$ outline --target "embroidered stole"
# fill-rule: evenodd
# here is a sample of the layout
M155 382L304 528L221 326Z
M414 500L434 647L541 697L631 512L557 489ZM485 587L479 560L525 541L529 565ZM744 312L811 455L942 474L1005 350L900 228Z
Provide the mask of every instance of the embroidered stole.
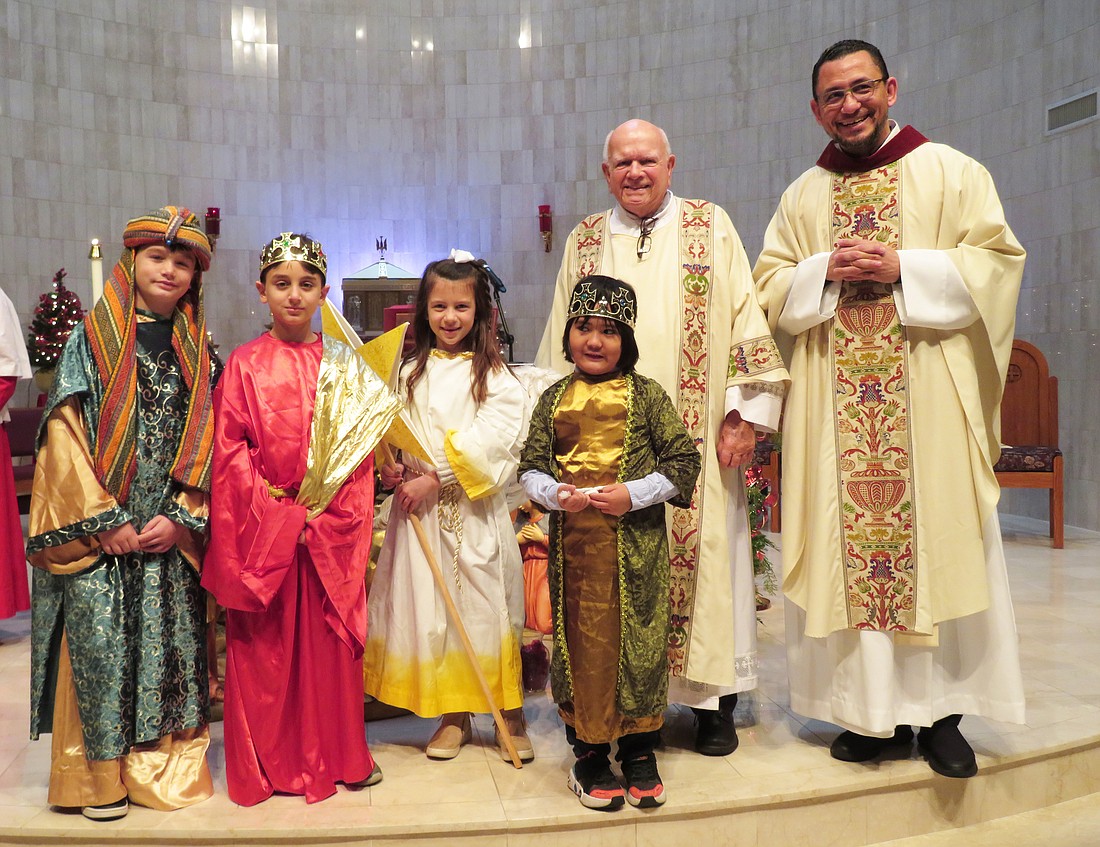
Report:
M705 201L681 199L678 228L681 320L677 408L690 435L702 453L705 444L709 415L707 399L709 356L709 315L712 274L714 204ZM699 530L704 496L704 472L699 478L688 509L672 508L670 548L670 603L669 671L672 676L683 676L687 666L695 599L697 564L701 539ZM610 211L588 216L579 226L576 241L577 279L600 272L603 252L603 240Z
M897 316L890 284L844 282L833 326L831 355L835 384L835 433L846 602L849 628L914 633L917 597L916 522L915 518L906 331ZM832 244L843 238L874 239L897 249L900 242L900 168L896 162L864 173L834 174L832 182Z

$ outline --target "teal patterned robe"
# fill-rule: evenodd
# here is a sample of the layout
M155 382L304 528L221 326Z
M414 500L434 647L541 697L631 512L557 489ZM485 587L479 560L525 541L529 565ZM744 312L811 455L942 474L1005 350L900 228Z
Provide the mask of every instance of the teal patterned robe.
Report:
M205 630L205 596L195 569L175 546L164 553L100 554L92 566L76 574L60 575L34 569L32 610L31 737L51 731L60 638L66 632L87 756L90 760L107 760L126 754L133 745L154 741L174 731L205 726L209 709ZM28 554L131 522L137 532L159 513L195 532L205 532L206 518L195 517L175 499L181 487L168 476L184 426L188 394L171 341L172 320L161 319L137 325L138 415L137 471L126 503L28 540ZM94 451L101 386L82 323L74 329L59 360L39 439L47 437L45 420L60 403L74 397L82 412L89 445Z
M616 532L619 555L620 604L620 652L617 687L618 709L625 715L637 718L661 713L667 705L668 671L667 646L669 630L669 561L664 503L625 513L618 520ZM657 470L675 485L679 494L667 502L682 508L688 507L701 466L700 454L662 386L641 374L631 374L624 446L620 464L618 482L640 479ZM555 701L562 704L573 700L569 654L564 625L562 510L551 509L548 575L554 627L554 649L551 662L551 685ZM518 471L519 476L534 469L560 480L561 476L554 449L554 417L561 398L574 375L555 382L541 396L534 411Z

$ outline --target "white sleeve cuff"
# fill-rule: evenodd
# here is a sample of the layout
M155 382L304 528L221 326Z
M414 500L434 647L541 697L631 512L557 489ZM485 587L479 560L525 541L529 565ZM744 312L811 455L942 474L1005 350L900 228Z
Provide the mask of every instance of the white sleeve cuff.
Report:
M433 453L433 460L435 464L435 471L442 487L458 481L450 465L444 449L441 449Z
M826 274L831 253L823 252L814 255L798 263L789 292L778 322L778 329L792 336L796 336L834 317L840 291L840 284L833 282L826 284Z
M737 410L743 420L749 421L758 432L774 432L778 430L783 401L781 396L766 391L762 391L751 385L733 385L726 388L724 412L727 416L731 410Z
M561 484L551 476L541 471L535 470L528 470L520 477L520 482L529 499L543 506L548 510L562 510L557 494Z
M927 249L899 250L902 284L893 286L893 297L902 325L942 330L962 329L974 323L980 317L977 308L957 268L944 251Z
M631 497L631 512L664 502L679 494L677 487L666 477L657 470L640 479L627 481L623 483Z

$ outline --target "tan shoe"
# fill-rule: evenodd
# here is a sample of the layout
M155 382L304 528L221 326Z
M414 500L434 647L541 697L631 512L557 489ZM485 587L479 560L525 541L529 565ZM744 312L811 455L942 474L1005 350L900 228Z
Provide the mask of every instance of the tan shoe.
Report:
M526 730L526 720L522 708L503 710L502 715L519 757L522 762L527 762L534 759L534 751ZM511 757L498 729L495 729L495 741L499 748L503 760L511 763Z
M443 714L441 718L440 725L429 741L426 750L427 757L435 759L451 759L457 756L462 746L470 742L472 737L472 730L469 712Z

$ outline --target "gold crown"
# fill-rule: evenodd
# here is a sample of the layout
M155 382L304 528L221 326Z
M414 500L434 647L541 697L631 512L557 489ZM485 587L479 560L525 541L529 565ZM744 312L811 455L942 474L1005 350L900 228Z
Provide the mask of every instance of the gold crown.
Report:
M260 275L272 265L290 261L301 261L316 267L323 275L327 276L327 258L320 243L300 234L284 232L267 244L261 251L260 268Z
M617 286L610 292L610 299L606 292L598 291L592 283L582 280L574 288L570 299L567 320L577 317L597 316L623 323L631 329L635 329L637 305L633 291L625 287Z

